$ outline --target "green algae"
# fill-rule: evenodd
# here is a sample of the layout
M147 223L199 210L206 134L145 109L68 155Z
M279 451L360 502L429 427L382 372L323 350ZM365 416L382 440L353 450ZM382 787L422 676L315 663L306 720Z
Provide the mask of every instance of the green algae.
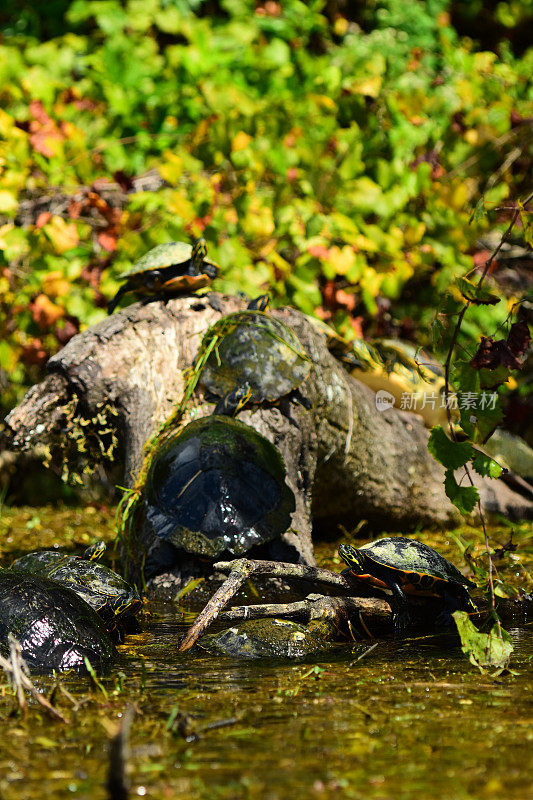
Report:
M522 800L532 793L533 754L532 697L533 626L512 629L514 672L494 678L472 667L462 653L457 637L428 637L398 641L381 641L361 659L361 644L314 655L303 664L283 660L247 661L195 652L178 657L177 645L191 618L175 605L148 603L141 634L128 637L112 672L95 683L88 677L39 678L38 687L48 693L69 720L69 724L51 721L31 700L26 718L20 717L11 687L0 685L0 717L4 728L0 743L0 797L5 800L42 798L44 786L49 797L102 800L108 796L105 787L110 732L131 704L136 710L131 733L131 797L237 800L269 800L338 798L378 800ZM19 510L5 508L2 523L2 564L35 547L49 547L55 542L74 552L98 538L113 539L113 512L37 508ZM531 570L532 526L515 527L516 553L506 553L498 569L502 579L519 587ZM462 568L460 550L450 533L418 536ZM342 568L335 563L336 542L319 546L320 565ZM466 542L474 539L473 556L482 555L482 537L474 528L454 532ZM509 528L505 525L489 533L501 546L507 541Z

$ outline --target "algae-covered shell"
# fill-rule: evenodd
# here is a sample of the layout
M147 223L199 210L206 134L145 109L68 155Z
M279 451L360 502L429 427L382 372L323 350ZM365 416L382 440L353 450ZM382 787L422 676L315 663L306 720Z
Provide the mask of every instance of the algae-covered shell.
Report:
M222 337L208 358L201 375L201 381L210 392L220 397L224 397L244 384L248 384L251 391L250 403L260 403L266 401L273 402L297 388L307 376L310 368L310 362L296 334L286 325L269 314L258 311L243 311L224 317L211 329L210 334L220 332Z
M31 575L4 568L0 572L0 651L5 657L9 652L9 633L20 643L22 657L32 671L44 673L53 671L86 670L85 657L93 667L100 669L108 665L116 655L116 651L102 621L93 609L72 590L59 583L44 577Z
M199 640L198 646L213 654L220 654L236 658L254 659L259 658L302 658L325 650L332 643L324 635L294 621L272 618L274 619L259 619L240 622L231 627L214 634L205 635Z
M385 537L362 546L356 550L346 545L341 545L339 549L339 555L349 563L347 556L353 560L354 553L363 554L366 566L371 567L372 563L405 573L431 577L443 581L469 586L473 586L472 582L465 578L455 566L434 549L419 541L405 537Z
M59 582L76 592L81 597L103 618L105 622L114 626L119 619L122 623L126 618L134 616L141 608L141 601L137 592L125 579L108 567L94 561L53 550L43 550L29 553L15 561L11 568L24 573L42 576Z
M193 422L163 444L155 456L148 473L145 488L145 513L155 534L179 548L198 555L215 557L224 551L241 555L255 545L269 541L282 534L289 527L295 504L294 494L285 481L286 473L282 458L275 446L249 426L229 417L214 415Z

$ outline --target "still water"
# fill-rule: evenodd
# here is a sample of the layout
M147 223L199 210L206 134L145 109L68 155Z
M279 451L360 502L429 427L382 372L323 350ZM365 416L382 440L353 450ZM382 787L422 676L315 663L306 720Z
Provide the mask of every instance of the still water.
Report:
M127 707L134 706L129 755L131 797L269 800L339 798L374 800L482 800L496 798L527 800L533 797L533 700L532 689L533 625L510 630L516 646L511 673L496 677L481 673L467 662L453 636L400 641L381 641L363 657L349 645L305 661L245 661L211 656L200 650L178 655L177 644L187 626L179 609L171 604L147 604L141 634L129 637L112 672L97 686L87 677L65 676L54 689L54 701L69 720L69 724L50 720L31 703L25 719L20 718L11 690L0 690L0 800L52 797L97 800L109 797L105 788L109 740ZM81 525L69 528L72 540L84 545ZM44 692L53 690L54 678L37 681ZM41 547L49 545L46 526L39 537ZM13 557L24 549L13 545Z

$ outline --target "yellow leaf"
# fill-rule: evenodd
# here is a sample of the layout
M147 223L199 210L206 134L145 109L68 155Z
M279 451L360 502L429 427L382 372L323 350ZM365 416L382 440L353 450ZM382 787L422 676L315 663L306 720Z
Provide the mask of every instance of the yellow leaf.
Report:
M55 748L59 746L59 742L51 739L45 736L38 736L34 739L34 743L39 745L39 746L47 749L51 749Z
M316 104L320 106L329 110L334 110L337 108L336 104L332 98L326 95L310 94L309 98L315 101Z
M355 82L349 85L349 90L355 94L361 94L370 97L376 98L379 94L382 83L382 77L378 75L378 76L367 77L361 81Z
M424 222L420 221L414 225L406 227L404 234L404 240L406 245L411 246L418 243L422 238L426 230L426 226Z
M181 158L170 151L165 151L164 156L164 161L158 167L158 172L165 181L171 185L176 185L181 177L183 170L183 163Z
M267 206L261 206L258 200L254 198L246 215L243 221L243 230L249 235L256 236L261 238L271 236L275 228L271 209Z
M342 249L337 246L334 246L329 249L328 261L338 275L346 275L354 265L355 261L355 254L352 247L345 245Z
M238 132L232 142L232 152L240 151L246 149L251 142L253 138L247 134L243 131Z
M192 204L178 192L174 192L168 205L169 210L176 214L183 219L189 220L196 217Z
M43 291L48 297L52 298L64 296L70 292L70 284L64 277L62 272L58 271L55 271L48 273L43 277L42 286Z
M343 17L337 17L334 22L333 28L335 35L340 36L344 36L348 29L349 25L348 20Z
M47 224L43 226L43 230L58 254L62 254L75 247L79 242L79 236L75 223L68 223L61 217L57 216L53 216Z
M0 190L0 213L8 213L17 209L18 207L18 202L16 197L10 191L6 190Z
M0 108L0 135L6 136L13 129L14 125L14 121L13 117Z

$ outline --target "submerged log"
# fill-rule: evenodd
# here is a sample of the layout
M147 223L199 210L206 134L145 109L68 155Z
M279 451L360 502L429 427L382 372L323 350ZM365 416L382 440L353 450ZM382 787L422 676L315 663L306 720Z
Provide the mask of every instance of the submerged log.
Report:
M294 309L284 308L271 312L295 331L313 365L300 389L310 405L309 409L293 401L243 411L239 416L277 446L285 462L288 482L297 497L291 530L284 535L285 545L303 563L314 564L311 528L332 529L339 523L351 529L363 519L376 528L408 530L421 525L451 525L460 517L443 492L443 471L426 450L428 434L419 416L393 409L377 411L374 392L350 376L328 351L325 340L304 315ZM22 449L45 446L52 464L66 459L72 472L80 458L94 463L122 464L123 484L131 487L142 462L144 445L183 397L184 371L192 365L204 332L223 315L245 308L245 299L212 293L200 296L133 304L73 338L48 364L48 376L41 384L34 386L6 420L10 448ZM484 507L508 515L531 516L533 505L500 482L479 481ZM200 392L192 399L187 416L203 416L213 411ZM135 547L146 550L160 546L146 529L135 538Z

